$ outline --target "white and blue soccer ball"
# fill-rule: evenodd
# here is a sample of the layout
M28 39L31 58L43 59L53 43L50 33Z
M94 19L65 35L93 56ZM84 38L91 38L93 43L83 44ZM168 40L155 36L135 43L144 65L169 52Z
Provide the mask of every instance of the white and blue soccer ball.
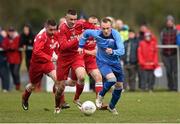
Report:
M95 104L91 101L86 101L82 104L81 109L81 110L85 115L89 116L93 114L96 110L96 108Z

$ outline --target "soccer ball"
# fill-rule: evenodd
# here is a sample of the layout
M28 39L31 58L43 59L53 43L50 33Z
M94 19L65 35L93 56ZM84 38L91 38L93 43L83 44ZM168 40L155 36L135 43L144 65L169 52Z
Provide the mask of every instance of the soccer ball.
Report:
M93 114L96 110L96 108L95 104L91 101L85 101L82 105L81 110L84 114L88 116Z

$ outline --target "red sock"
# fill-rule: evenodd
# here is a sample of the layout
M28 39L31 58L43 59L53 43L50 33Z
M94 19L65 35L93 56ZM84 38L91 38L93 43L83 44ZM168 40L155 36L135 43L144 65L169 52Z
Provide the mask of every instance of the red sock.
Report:
M80 99L79 98L84 88L84 85L83 84L79 84L77 81L76 86L76 92L74 98L74 100Z
M28 101L29 97L31 94L31 92L30 92L25 89L25 90L22 96L25 101Z
M103 86L102 87L102 82L98 82L95 84L95 87L96 97L100 91L101 91Z

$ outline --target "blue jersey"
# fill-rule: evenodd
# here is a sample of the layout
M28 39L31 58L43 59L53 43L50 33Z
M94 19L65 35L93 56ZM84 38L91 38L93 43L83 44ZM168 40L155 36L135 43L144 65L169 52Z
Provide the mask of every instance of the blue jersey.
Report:
M125 52L123 43L118 31L117 31L114 29L112 29L111 34L109 37L105 37L102 32L102 30L87 30L83 33L83 37L81 38L79 43L79 47L82 48L84 47L85 43L89 37L94 37L96 41L97 47L97 52L96 59L97 57L97 62L104 63L111 65L119 64L120 62L120 56L124 54ZM111 55L106 53L106 48L112 48L113 52Z

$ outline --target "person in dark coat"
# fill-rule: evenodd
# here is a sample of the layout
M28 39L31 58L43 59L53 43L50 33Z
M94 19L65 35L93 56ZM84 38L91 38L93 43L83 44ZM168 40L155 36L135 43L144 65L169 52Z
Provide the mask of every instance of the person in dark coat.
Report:
M27 24L25 24L23 28L23 31L20 36L20 46L24 48L25 50L25 58L27 70L29 70L30 62L32 54L32 51L34 39L35 36L33 32L32 31L31 26Z

